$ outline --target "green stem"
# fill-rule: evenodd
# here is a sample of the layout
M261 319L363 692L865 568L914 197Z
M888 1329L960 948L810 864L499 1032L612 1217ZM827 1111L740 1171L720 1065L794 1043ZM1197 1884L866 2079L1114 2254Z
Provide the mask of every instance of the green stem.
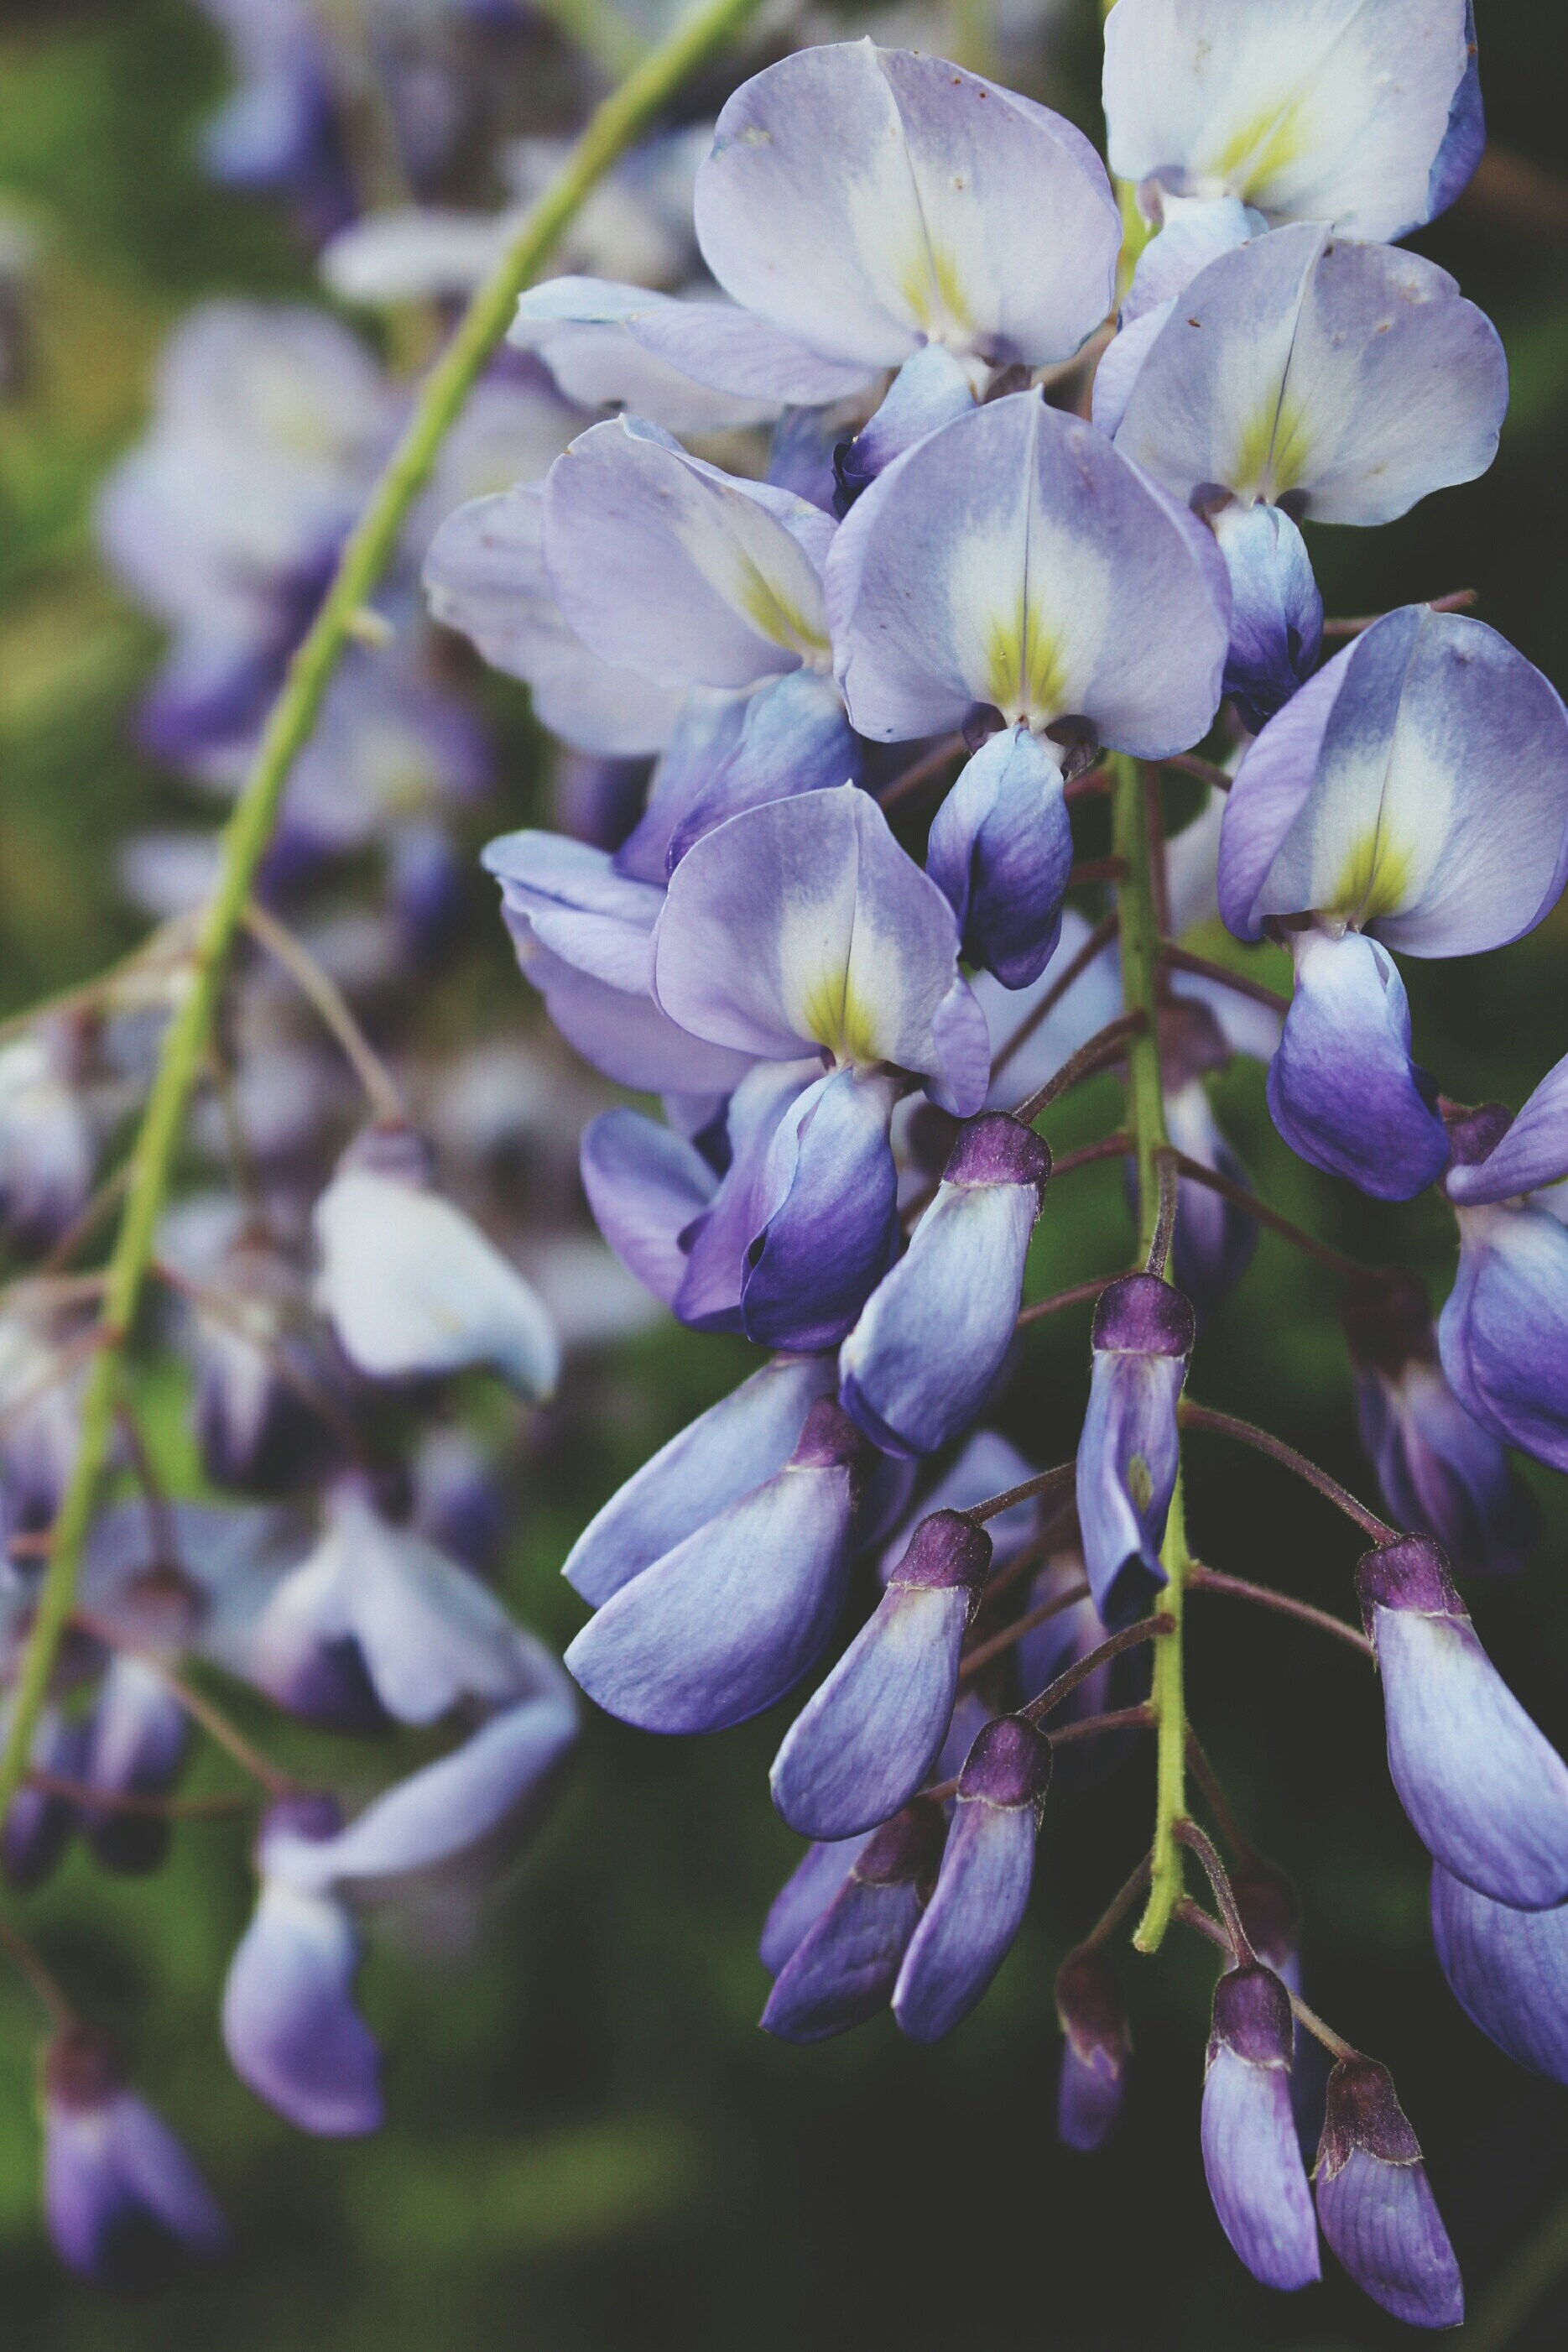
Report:
M593 113L557 177L530 207L507 256L474 297L452 340L429 373L406 430L342 550L332 584L290 667L223 838L220 877L201 919L189 988L167 1030L131 1158L125 1211L107 1274L104 1340L85 1388L79 1447L59 1511L0 1767L0 1819L20 1784L60 1641L72 1612L78 1567L113 1427L119 1359L135 1322L189 1098L204 1064L228 959L274 826L293 762L311 735L322 701L361 610L393 556L408 514L476 379L510 322L517 301L597 182L662 110L691 72L754 14L758 0L706 0L645 56Z
M1149 1898L1134 1940L1136 1949L1151 1954L1159 1948L1184 1891L1183 1849L1176 1832L1186 1811L1185 1775L1187 1727L1185 1699L1183 1633L1186 1575L1188 1564L1182 1485L1178 1475L1161 1555L1169 1582L1160 1596L1161 1613L1169 1621L1169 1630L1156 1639L1154 1651L1151 1699L1156 1727L1156 1811L1152 1853Z
M1161 969L1162 925L1155 875L1149 796L1143 770L1132 758L1117 756L1113 761L1113 847L1124 870L1118 895L1124 1011L1144 1016L1125 1045L1126 1118L1137 1179L1138 1258L1147 1260L1160 1222L1162 1155L1167 1149L1157 1020ZM1134 1943L1148 1953L1158 1949L1184 1889L1182 1850L1175 1832L1186 1812L1185 1765L1186 1744L1183 1645L1184 1589L1188 1564L1181 1481L1178 1474L1161 1554L1168 1582L1158 1605L1169 1626L1155 1642L1151 1699L1157 1732L1156 1808L1148 1901Z

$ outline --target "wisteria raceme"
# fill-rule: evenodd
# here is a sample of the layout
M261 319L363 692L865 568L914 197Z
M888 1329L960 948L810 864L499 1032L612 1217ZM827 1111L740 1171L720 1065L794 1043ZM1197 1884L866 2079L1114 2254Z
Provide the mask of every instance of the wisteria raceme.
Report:
M1542 926L1568 882L1568 713L1547 677L1451 595L1349 624L1324 620L1316 530L1386 523L1492 464L1510 393L1500 340L1448 273L1397 243L1455 202L1484 139L1469 0L1118 0L1106 17L1107 167L1064 118L959 64L860 38L790 49L732 88L714 124L655 131L600 184L492 359L526 250L558 149L482 138L521 20L485 0L418 9L382 94L390 205L365 201L345 27L308 8L210 0L242 70L206 149L220 176L288 194L340 298L373 306L427 362L469 292L467 409L440 363L413 383L324 309L215 301L189 315L162 355L150 426L98 502L105 557L169 642L139 725L148 749L237 812L227 836L149 835L121 846L121 882L161 928L131 962L0 1037L0 1234L23 1275L0 1296L1 1868L17 1893L46 1881L73 1843L128 1875L162 1862L199 1722L261 1791L254 1905L220 1996L224 2047L248 2090L303 2132L353 2138L384 2118L383 2054L360 2003L387 1912L460 1913L497 1883L544 1821L580 1731L579 1701L665 1738L730 1730L789 1698L770 1793L807 1848L762 1927L768 2033L810 2043L887 2013L914 2042L957 2031L1029 1931L1043 1822L1155 1749L1152 1834L1058 1969L1060 2137L1088 2155L1121 2124L1134 2032L1111 1941L1135 1908L1142 1953L1181 1925L1218 1951L1197 2150L1225 2237L1257 2280L1293 2293L1320 2277L1319 2234L1373 2301L1415 2326L1455 2325L1464 2294L1416 2138L1386 2072L1306 2005L1294 1894L1250 1843L1188 1717L1188 1595L1250 1601L1362 1652L1380 1680L1393 1790L1430 1859L1437 1955L1462 2008L1511 2056L1563 2081L1568 1768L1492 1664L1457 1583L1520 1569L1541 1517L1509 1448L1568 1469L1568 1057L1517 1113L1453 1101L1425 1066L1398 959L1480 956ZM563 1566L588 1614L559 1665L486 1580L516 1512L507 1459L617 1412L580 1357L661 1315L765 1352L601 1505ZM84 2276L132 2286L225 2240L202 2180L31 1954L53 2028L41 2074L49 2228ZM1339 1282L1354 1408L1387 1520L1268 1430L1210 1409L1208 1341L1267 1227ZM469 965L473 817L497 774L496 731L462 692L472 656L519 683L560 748L556 830L514 803L483 856L519 967L585 1075L539 1035L488 1037L456 1068L423 995ZM1299 1160L1386 1204L1437 1192L1458 1223L1458 1273L1435 1328L1422 1282L1306 1234L1253 1183L1214 1083L1234 1062ZM1354 1522L1364 1628L1251 1582L1188 1430L1271 1454ZM208 1695L219 1676L319 1730L428 1742L371 1794L298 1778ZM212 1494L171 1495L143 1433L130 1345L147 1282ZM1134 1231L1086 1280L1062 1274L1075 1171L1109 1162ZM1088 1308L1067 1421L1042 1405L1033 1328ZM189 1134L203 1188L171 1201L172 1139L201 1067L212 1074ZM1056 1108L1092 1077L1121 1090L1091 1142ZM124 1181L131 1202L102 1273L85 1255ZM478 138L493 205L461 172Z

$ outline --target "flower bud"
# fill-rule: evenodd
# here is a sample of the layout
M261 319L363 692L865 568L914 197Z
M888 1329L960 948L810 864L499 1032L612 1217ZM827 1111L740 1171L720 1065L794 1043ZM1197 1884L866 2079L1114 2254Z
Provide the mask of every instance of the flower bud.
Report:
M1140 1273L1122 1278L1102 1292L1094 1318L1092 1391L1077 1457L1077 1499L1086 1570L1102 1619L1111 1628L1129 1623L1167 1580L1158 1556L1179 1462L1176 1410L1196 1333L1194 1312L1185 1297L1154 1276Z
M7 1885L16 1893L26 1893L45 1883L62 1859L76 1822L76 1810L72 1801L26 1781L11 1801L0 1837L0 1868ZM70 1781L80 1778L87 1727L51 1706L45 1706L31 1743L30 1762L35 1769ZM0 1724L9 1724L9 1702L0 1715Z
M1357 1590L1383 1680L1389 1767L1401 1802L1429 1853L1455 1875L1493 1900L1525 1909L1542 1909L1568 1900L1568 1768L1520 1705L1486 1655L1451 1580L1442 1552L1428 1538L1408 1538L1364 1556L1357 1569Z
M868 1832L843 1840L813 1843L771 1904L759 1938L758 1958L769 1974L777 1977L804 1937L842 1887L852 1864L876 1832Z
M566 1664L589 1696L607 1711L643 1728L674 1733L726 1728L772 1705L805 1674L830 1637L841 1607L852 1554L854 1508L871 1450L856 1426L826 1397L812 1405L791 1458L781 1471L713 1518L615 1592L567 1650Z
M1463 2287L1457 2263L1428 2184L1418 2142L1400 2105L1388 2071L1370 2060L1341 2059L1330 2074L1325 2121L1314 2173L1319 2223L1334 2254L1362 2290L1384 2309L1408 2325L1435 2328L1459 2326L1464 2316Z
M144 2293L168 2284L189 2259L212 2260L225 2251L228 2232L215 2201L178 2140L144 2103L129 2091L116 2053L107 2036L87 2025L72 2024L57 2033L44 2053L40 2084L44 2129L44 2206L49 2234L65 2263L93 2284L122 2293Z
M1051 1746L1045 1735L1024 1718L1013 1715L987 1723L974 1742L960 1775L953 1822L934 1894L904 1956L894 1995L894 2015L903 2032L919 2042L936 2041L951 2030L979 2002L1021 1926L1032 1881L1036 1842L1051 1774Z
M1321 2275L1312 2200L1297 2137L1291 2097L1294 2027L1289 1995L1278 1977L1262 1965L1249 1964L1223 1973L1216 1988L1202 2104L1201 2138L1206 2174L1218 2217L1238 2257L1261 2283L1283 2291L1296 2290Z
M855 1858L839 1889L800 1939L780 1969L760 2020L764 2030L793 2043L820 2041L864 2021L885 2004L935 1880L947 1828L940 1808L918 1799L871 1837Z
M1113 1969L1101 1952L1081 1949L1069 1954L1058 1972L1055 1988L1057 2011L1063 2036L1058 2102L1058 2132L1064 2145L1081 2152L1092 2152L1104 2144L1118 2120L1125 2093L1132 2039L1125 2006Z
M246 1230L224 1252L207 1280L216 1300L213 1309L199 1307L192 1319L196 1373L195 1424L204 1473L215 1484L265 1494L298 1491L320 1476L340 1454L341 1441L333 1425L333 1408L342 1414L351 1384L348 1368L327 1331L308 1316L303 1283L287 1259L261 1235Z
M843 1404L883 1450L897 1454L931 1454L968 1425L979 1412L1002 1367L1015 1330L1029 1247L1050 1171L1050 1151L1040 1137L1006 1114L989 1112L961 1128L935 1198L915 1230L906 1254L880 1282L840 1351Z
M921 1521L874 1613L791 1727L774 1762L771 1783L775 1804L792 1827L816 1839L841 1839L887 1820L918 1790L941 1748L954 1710L961 1652L992 1559L986 1531L957 1513L942 1512Z

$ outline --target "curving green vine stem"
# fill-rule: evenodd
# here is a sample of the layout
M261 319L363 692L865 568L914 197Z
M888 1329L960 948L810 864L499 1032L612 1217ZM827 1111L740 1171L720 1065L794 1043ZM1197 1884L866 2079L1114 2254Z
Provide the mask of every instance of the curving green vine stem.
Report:
M114 1428L123 1353L135 1323L190 1097L204 1061L227 965L294 762L310 738L327 688L353 634L358 616L396 550L407 516L476 379L510 323L517 295L535 277L594 184L656 117L690 74L744 25L759 0L706 0L637 62L594 112L555 180L531 206L506 256L475 296L451 341L426 379L405 432L343 548L329 593L291 663L223 839L220 877L202 919L185 993L168 1028L131 1160L123 1214L107 1271L101 1338L85 1387L79 1445L60 1507L0 1764L0 1819L24 1777L58 1646L73 1610L80 1558Z

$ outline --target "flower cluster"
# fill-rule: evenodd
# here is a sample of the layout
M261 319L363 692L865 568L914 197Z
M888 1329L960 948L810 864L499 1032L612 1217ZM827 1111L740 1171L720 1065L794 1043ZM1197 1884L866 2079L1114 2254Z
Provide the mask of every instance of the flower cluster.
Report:
M584 368L624 412L574 436L544 478L457 510L424 566L434 613L533 690L536 711L583 754L653 761L645 800L610 846L523 830L486 852L523 971L564 1035L609 1078L663 1098L663 1118L612 1108L584 1134L581 1177L601 1231L653 1296L693 1328L745 1334L770 1359L637 1473L577 1540L564 1572L592 1611L566 1663L600 1706L654 1733L716 1731L772 1706L823 1660L856 1591L881 1596L782 1739L773 1801L810 1847L764 1928L768 2031L809 2042L890 2009L913 2039L944 2035L979 2001L1022 1921L1049 1787L1155 1734L1159 1788L1152 1849L1061 1971L1062 2137L1097 2147L1121 2107L1131 2038L1106 1944L1147 1885L1140 1948L1183 1923L1222 1951L1202 2100L1201 2150L1219 2222L1249 2270L1281 2289L1319 2276L1319 2232L1369 2296L1418 2326L1461 2316L1459 2273L1392 2081L1301 2000L1293 1898L1235 1832L1233 1870L1186 1811L1182 1597L1189 1586L1296 1606L1189 1559L1180 1503L1181 1429L1202 1426L1270 1451L1332 1495L1373 1543L1356 1575L1366 1634L1330 1622L1379 1670L1395 1790L1432 1858L1437 1954L1469 2014L1517 2057L1568 2080L1558 1997L1568 1964L1568 1770L1491 1667L1452 1579L1516 1567L1534 1531L1508 1445L1568 1467L1568 1061L1518 1115L1450 1103L1416 1060L1398 956L1469 956L1518 939L1546 917L1568 879L1568 717L1548 681L1485 625L1441 604L1326 625L1303 525L1382 523L1491 463L1509 390L1498 336L1447 275L1397 243L1454 200L1483 144L1474 25L1468 1L1116 0L1105 33L1109 157L1139 221L1131 236L1100 159L1065 121L956 65L861 41L788 56L743 84L722 110L693 198L706 298L566 276L525 295L513 335L570 396ZM1460 1273L1437 1329L1415 1284L1313 1247L1341 1275L1364 1428L1392 1525L1270 1435L1184 1397L1204 1318L1244 1271L1262 1203L1214 1120L1204 1081L1235 1052L1266 1062L1273 1121L1301 1158L1385 1201L1439 1188L1459 1219ZM1053 1171L1039 1120L1080 1077L1124 1071L1124 1123L1085 1154L1129 1161L1139 1241L1132 1268L1020 1311L1030 1243ZM1090 1381L1076 1461L1038 1473L984 1423L1028 1353L1019 1326L1093 1296ZM1292 958L1291 998L1182 943L1211 916ZM758 435L750 470L727 470L687 444L717 422ZM1201 814L1167 841L1161 768L1205 779ZM1074 814L1108 800L1110 862L1075 850ZM1305 2039L1335 2060L1315 2115ZM1201 1864L1216 1909L1185 1893L1183 1855ZM1113 892L1098 922L1068 899L1077 885ZM1206 1765L1197 1774L1227 1835L1236 1824Z

